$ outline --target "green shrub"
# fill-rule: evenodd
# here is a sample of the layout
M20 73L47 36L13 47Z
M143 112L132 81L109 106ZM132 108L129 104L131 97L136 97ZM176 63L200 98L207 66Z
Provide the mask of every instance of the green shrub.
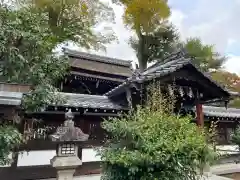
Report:
M240 127L238 127L231 136L232 140L232 142L238 146L238 147L240 151Z
M9 157L10 153L15 152L14 150L22 143L22 135L17 129L12 126L8 125L0 125L0 165L5 165L9 163L11 163L11 157Z
M182 117L172 114L173 105L169 99L158 98L159 94L154 93L148 96L152 98L148 100L146 107L138 107L137 110L121 117L120 119L114 118L109 121L104 121L103 128L112 135L107 144L107 148L102 149L100 152L103 162L103 171L102 180L178 180L197 179L197 169L202 168L213 156L206 142L206 137L203 130L198 128L195 124L190 123L191 119L190 117Z

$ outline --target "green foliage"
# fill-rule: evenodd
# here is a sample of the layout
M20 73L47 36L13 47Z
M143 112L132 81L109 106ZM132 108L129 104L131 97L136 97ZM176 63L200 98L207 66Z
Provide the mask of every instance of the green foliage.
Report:
M101 49L105 50L105 44L115 40L114 34L110 27L102 24L104 22L114 22L114 14L113 9L103 2L99 0L90 0L86 1L82 0L69 0L65 1L61 0L20 0L21 7L28 7L36 10L37 14L40 14L41 16L45 16L48 24L48 28L55 36L55 41L58 43L63 43L67 41L73 42L82 48L90 49ZM98 32L93 29L101 24L104 27ZM15 4L20 1L19 0L15 0Z
M234 132L232 135L232 142L237 145L238 145L239 151L240 149L240 127L238 127Z
M39 112L44 111L47 106L47 105L52 104L50 105L57 104L62 104L65 102L65 98L58 93L58 89L57 89L51 85L47 84L42 84L38 86L37 86L27 94L25 95L24 96L24 100L22 103L23 107L25 108L26 112Z
M142 54L143 58L143 64L147 64L147 62L150 62L154 60L158 60L160 61L164 59L170 53L175 51L176 47L175 48L176 43L179 39L178 34L175 28L172 24L164 23L153 32L142 36L143 46ZM132 46L132 47L136 52L138 54L139 47L140 45L138 40L133 38L132 38L130 42Z
M234 99L230 101L229 106L232 107L236 108L240 108L240 98L234 98Z
M55 83L66 75L68 66L67 58L63 56L57 56L52 53L52 49L58 44L53 40L57 37L49 30L46 17L37 14L34 9L26 9L16 10L6 6L1 6L0 9L0 54L1 58L0 71L0 80L5 82L29 84L32 86L32 100L34 101L40 99L35 97L37 92L40 92L40 89L43 90L38 96L43 96L44 92L47 99L49 96L49 90L54 88ZM38 110L39 107L32 108L32 105L30 110ZM42 87L49 87L46 89L40 87ZM28 102L30 97L28 94ZM28 104L25 108L29 108ZM50 101L46 99L45 102Z
M204 45L199 38L190 38L184 43L184 47L185 47L187 51L189 56L193 58L193 59L192 63L202 70L202 71L207 72L211 69L219 69L226 60L226 57L222 56L214 51L214 46L212 45Z
M103 128L112 136L107 144L107 148L101 149L100 153L103 161L103 180L134 180L138 179L145 180L173 180L198 179L197 174L197 169L203 167L213 156L206 142L206 136L203 130L199 129L195 124L190 123L191 119L190 117L181 117L173 114L173 109L174 107L172 99L163 97L156 89L150 94L146 107L138 107L135 111L123 116L119 119L114 118L109 121L104 121Z
M208 164L212 165L212 164L216 163L216 162L219 158L222 155L217 152L216 151L217 140L218 134L217 127L218 122L210 122L210 126L206 132L207 141L208 145L213 151L211 151L207 154L206 158L208 162Z
M216 144L216 139L218 135L217 128L217 123L219 122L210 122L210 127L209 127L207 135L209 136L207 136L208 144L209 144L213 146L214 149Z
M170 9L168 6L167 2L164 0L144 0L146 1L139 0L135 0L127 1L123 0L123 1L120 0L125 7L125 12L123 16L124 21L126 25L132 27L130 28L138 32L140 31L143 33L148 33L150 32L159 26L160 22L161 22L170 16Z
M100 1L90 1L72 0L68 1L36 0L32 1L24 0L14 0L9 4L1 3L0 10L0 36L1 40L0 45L0 54L1 58L0 73L0 80L6 82L28 84L32 86L31 93L25 96L23 106L28 111L38 111L47 105L47 101L57 103L60 99L55 95L58 89L54 88L58 80L62 79L67 73L68 66L68 61L67 57L53 54L53 49L60 44L68 42L72 42L84 48L104 49L104 44L109 42L115 39L111 31L107 34L103 32L97 33L93 28L104 21L113 21L114 17L112 9Z
M55 87L57 82L65 76L69 67L67 57L59 55L53 53L53 49L60 44L70 41L78 44L83 48L92 48L97 49L104 48L104 43L108 43L115 38L111 34L107 35L103 33L97 33L92 29L97 25L104 20L110 20L113 18L112 9L99 1L80 1L74 0L62 1L36 0L32 1L24 0L14 0L10 3L0 2L0 81L15 83L28 84L31 86L31 90L28 94L24 96L23 105L24 109L28 112L40 111L50 104L60 103L65 100L58 94L58 89ZM0 164L4 164L8 161L7 157L12 150L21 143L21 134L16 131L13 127L5 126L0 128Z
M14 149L18 147L22 142L22 136L20 132L15 128L11 126L7 125L1 125L0 128L0 165L5 165L11 162L11 157L9 157L10 153L14 151Z
M136 51L140 69L142 72L147 66L147 62L151 52L157 49L161 48L159 44L155 45L157 40L161 40L166 38L160 36L165 34L163 31L162 25L166 19L170 16L170 9L167 3L167 1L163 0L144 0L146 1L140 0L111 0L115 3L120 4L124 6L124 10L123 19L126 26L131 28L135 32L137 39L132 43L135 50ZM155 43L152 47L150 43Z

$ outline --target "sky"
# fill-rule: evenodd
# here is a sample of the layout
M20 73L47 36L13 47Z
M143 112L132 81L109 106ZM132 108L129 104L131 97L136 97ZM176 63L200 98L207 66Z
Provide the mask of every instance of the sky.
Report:
M231 72L240 74L240 22L238 19L240 16L240 0L169 0L169 4L171 8L172 12L170 20L177 28L183 40L189 37L199 37L203 42L203 43L215 45L216 51L220 52L222 55L226 55L228 59L224 66L225 69ZM118 42L107 45L107 52L101 52L97 54L99 54L122 59L131 60L134 62L137 62L136 57L134 51L130 48L128 44L128 40L132 33L124 27L122 20L123 8L114 4L113 6L116 16L116 23L112 27L116 34L118 38ZM103 0L108 1L110 0Z

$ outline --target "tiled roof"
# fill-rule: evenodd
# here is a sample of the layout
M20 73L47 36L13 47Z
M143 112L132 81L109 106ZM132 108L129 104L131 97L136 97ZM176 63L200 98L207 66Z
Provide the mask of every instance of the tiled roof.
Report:
M152 79L160 77L171 73L176 71L184 66L188 64L190 64L190 59L187 59L182 57L179 59L175 60L161 64L160 64L157 66L147 70L143 72L140 78L143 80L152 80Z
M60 93L66 100L67 102L64 104L61 105L64 106L79 107L86 108L90 108L109 109L114 109L116 110L127 109L129 108L125 105L124 104L122 105L112 101L107 96L93 95L82 94L64 93Z
M128 109L127 105L114 102L107 97L108 96L91 95L83 94L63 93L59 93L63 98L64 96L65 103L61 104L57 104L60 106L72 107L85 108L90 108L107 109L120 110L124 110ZM0 105L10 105L17 106L21 105L22 100L23 96L23 93L19 92L10 92L0 91Z
M185 53L181 51L177 51L177 52L171 54L163 60L156 63L146 69L142 74L145 75L152 73L156 71L158 71L163 68L172 67L171 69L174 69L174 63L175 63L179 64L177 65L186 64L190 62L190 59L185 58Z
M203 112L205 116L214 117L224 117L228 118L226 117L233 118L240 118L240 109L234 108L227 108L227 109L224 107L207 106L206 106L203 106Z
M240 97L240 93L238 92L230 91L228 92L232 95L230 96L236 97Z
M124 87L131 83L136 81L140 82L152 80L152 79L161 77L162 76L169 74L176 71L186 65L190 63L190 59L186 59L182 57L182 58L164 63L158 63L158 66L154 65L142 73L135 77L133 76L129 78L124 82L118 86L111 90L104 95L109 96L110 96L119 89Z
M180 50L179 52L171 54L170 56L163 61L161 62L156 63L150 67L146 69L143 73L141 73L137 76L133 76L129 78L124 82L118 86L106 93L105 95L110 96L112 96L115 92L131 83L132 82L138 82L149 81L172 73L188 65L195 69L198 73L202 74L203 77L207 79L216 86L220 88L224 91L225 91L222 87L212 80L211 78L200 71L191 63L191 59L189 58L184 57L184 55ZM227 90L225 93L228 94Z
M83 52L81 52L64 48L64 53L70 56L80 58L87 59L93 61L101 62L106 63L118 65L129 67L132 66L131 61L118 59L114 58L111 58L109 57L96 55Z
M23 93L19 92L14 92L0 91L0 105L8 105L17 106L21 105L21 101L22 99Z

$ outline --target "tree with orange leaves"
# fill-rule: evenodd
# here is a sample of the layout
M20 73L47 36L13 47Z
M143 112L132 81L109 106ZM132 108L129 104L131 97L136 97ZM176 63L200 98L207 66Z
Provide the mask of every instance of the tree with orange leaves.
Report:
M213 79L222 85L227 89L230 91L236 92L240 93L240 78L237 74L228 72L227 71L219 70L218 71L212 72L211 75ZM240 99L238 96L231 101L230 102L230 107L233 107L240 108Z

